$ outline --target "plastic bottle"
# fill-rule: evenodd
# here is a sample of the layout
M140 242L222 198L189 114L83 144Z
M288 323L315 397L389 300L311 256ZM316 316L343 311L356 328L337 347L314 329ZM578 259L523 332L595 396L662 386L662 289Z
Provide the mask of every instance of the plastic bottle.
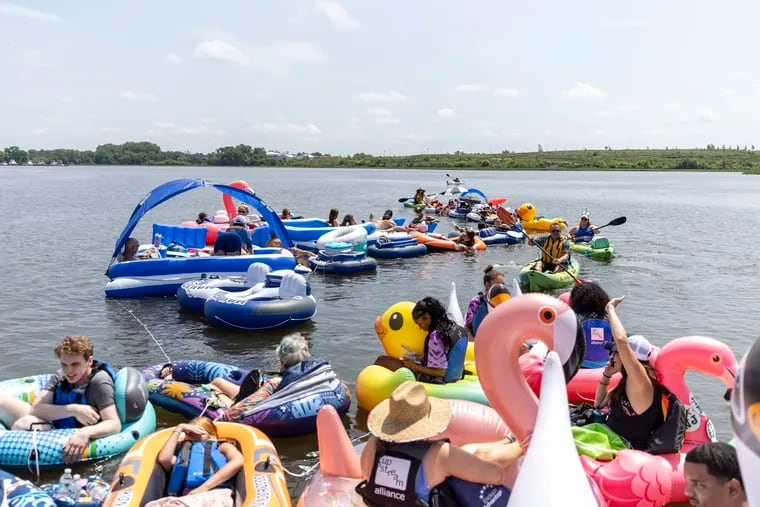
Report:
M102 502L108 494L110 489L109 484L104 481L97 478L91 477L87 485L87 490L95 502Z
M158 233L157 232L154 236L154 240L153 243L156 248L160 248L159 247L161 244L162 239L162 235Z
M59 480L59 484L60 488L59 489L62 493L67 492L71 490L71 486L75 478L72 475L72 468L65 468L64 471Z
M86 487L87 483L88 482L86 478L81 478L80 474L73 474L73 482L71 486L74 493L78 492Z

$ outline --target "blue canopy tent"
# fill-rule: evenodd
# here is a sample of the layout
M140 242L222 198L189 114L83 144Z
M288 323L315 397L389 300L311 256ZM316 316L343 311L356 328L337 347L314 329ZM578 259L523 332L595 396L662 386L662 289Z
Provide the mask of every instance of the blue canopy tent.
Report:
M461 193L459 198L463 200L467 200L467 199L484 202L487 202L487 199L484 193L478 189L474 188L471 188Z
M162 184L151 191L138 203L127 224L120 234L115 244L115 248L109 266L115 261L137 224L147 212L158 205L175 196L200 187L212 187L240 201L253 206L280 240L284 248L291 248L293 244L284 226L277 213L273 210L257 196L244 190L227 185L201 179L179 179Z

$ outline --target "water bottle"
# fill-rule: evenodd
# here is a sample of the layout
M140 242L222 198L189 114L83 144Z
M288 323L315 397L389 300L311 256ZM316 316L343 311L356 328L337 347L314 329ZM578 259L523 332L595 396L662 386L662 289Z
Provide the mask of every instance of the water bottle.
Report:
M67 492L71 491L74 478L72 475L72 468L65 468L64 471L59 480L60 492Z
M73 492L77 493L81 490L85 488L88 482L86 478L81 478L80 474L73 474L73 482L71 486L73 491Z
M87 490L95 502L101 503L109 493L110 488L109 484L95 476L96 477L91 477L87 485Z
M154 239L153 243L154 247L158 249L160 247L162 239L162 235L157 233L154 235Z

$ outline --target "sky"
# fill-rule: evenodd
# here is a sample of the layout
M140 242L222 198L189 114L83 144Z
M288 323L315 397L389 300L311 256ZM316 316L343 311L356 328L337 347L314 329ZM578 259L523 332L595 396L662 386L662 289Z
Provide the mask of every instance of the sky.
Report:
M0 6L0 147L93 149L100 144L150 140L166 150L209 152L221 146L244 144L280 151L387 155L425 153L527 151L596 148L694 147L760 144L760 66L756 64L760 47L760 1L640 0L635 2L567 0L305 0L149 1L21 0Z

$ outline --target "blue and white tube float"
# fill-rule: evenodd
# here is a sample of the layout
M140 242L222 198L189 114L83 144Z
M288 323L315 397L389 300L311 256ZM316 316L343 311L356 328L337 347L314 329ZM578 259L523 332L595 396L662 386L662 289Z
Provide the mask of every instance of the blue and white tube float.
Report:
M188 312L202 313L205 301L220 291L234 292L241 293L247 291L251 294L258 292L266 287L267 277L272 272L270 267L266 264L256 262L250 265L245 277L203 278L182 284L176 294L180 308ZM276 271L281 274L286 270ZM279 277L277 280L279 285Z
M119 371L114 382L116 407L122 423L122 428L120 432L92 440L76 463L108 457L126 452L136 441L155 430L156 422L155 410L148 400L147 386L140 372L134 368L126 367ZM64 465L63 446L69 437L76 432L75 428L40 431L8 430L0 427L0 467L21 467L34 466L36 462L41 467L60 467ZM0 382L0 391L28 402L33 403L50 378L51 374L33 376L13 379Z
M139 260L116 263L110 267L108 274L111 279L106 285L105 292L108 297L172 296L183 283L205 277L215 277L245 276L250 265L256 262L265 263L273 269L286 269L293 270L296 266L296 261L290 250L278 248L255 248L253 255L235 256L203 256L184 258L164 258Z
M492 227L487 227L478 231L478 234L486 245L501 244L516 244L524 241L525 236L520 232L512 230L505 231Z
M6 471L0 469L0 504L5 505L2 497L4 494L8 507L57 507L55 501L43 490L28 480L22 479Z
M310 264L314 272L340 275L371 271L374 272L377 268L377 262L372 258L367 256L367 253L363 251L354 251L350 243L329 243L314 256L309 259Z
M367 245L367 255L377 258L398 258L413 257L423 255L427 253L427 247L423 244L419 243L416 238L405 232L397 232L393 233L381 232L376 232L369 236Z
M283 274L278 287L265 288L258 292L244 295L225 291L218 292L204 303L204 315L210 324L249 330L271 329L291 326L311 319L316 312L317 303L311 292L310 284L302 275L289 271Z

